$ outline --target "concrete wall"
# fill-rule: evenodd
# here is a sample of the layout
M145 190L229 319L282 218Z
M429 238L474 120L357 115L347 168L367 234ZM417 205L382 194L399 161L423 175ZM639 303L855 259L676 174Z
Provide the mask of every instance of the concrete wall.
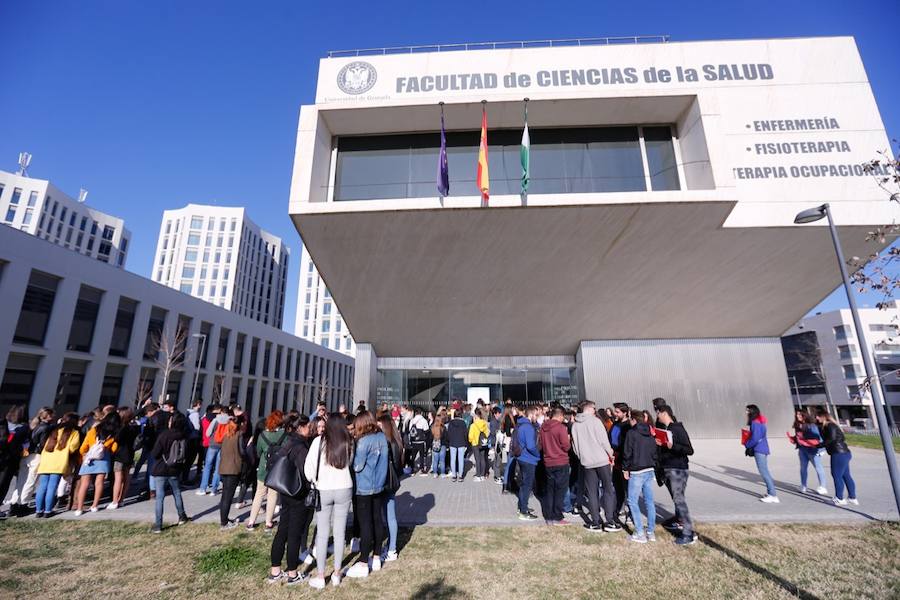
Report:
M776 338L725 338L717 339L583 341L576 356L585 397L607 407L614 402L626 402L633 408L650 409L652 398L664 397L673 408L677 418L683 422L692 437L734 438L737 453L741 427L745 425L745 404L757 404L769 420L769 437L782 437L792 421L792 405L780 341Z

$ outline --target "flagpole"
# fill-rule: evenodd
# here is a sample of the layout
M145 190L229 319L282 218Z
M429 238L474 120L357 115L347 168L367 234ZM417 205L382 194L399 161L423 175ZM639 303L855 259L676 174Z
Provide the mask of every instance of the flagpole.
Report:
M442 138L444 135L444 102L440 101L439 103L441 115L441 123L442 129L441 134ZM439 188L439 201L442 208L444 204L444 195ZM439 154L439 163L442 159Z
M528 169L523 173L522 200L523 206L527 206L527 187L526 178L530 178L530 155ZM525 128L527 131L528 121L528 107L529 97L524 97L524 120ZM529 139L529 145L530 143L530 137ZM530 154L530 147L529 152Z
M486 123L485 122L486 109L487 99L481 100L482 108L482 124ZM482 207L488 206L488 201L485 197L484 189L480 189L481 193L482 201L481 203ZM487 166L487 148L486 144L484 148L485 152L485 165ZM483 127L483 132L486 132L486 128ZM488 176L488 182L489 180L489 174Z

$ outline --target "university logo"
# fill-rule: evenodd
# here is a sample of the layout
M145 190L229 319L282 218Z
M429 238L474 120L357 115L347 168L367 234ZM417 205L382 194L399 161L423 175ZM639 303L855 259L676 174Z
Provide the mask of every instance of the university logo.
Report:
M339 72L337 78L338 87L344 92L348 94L355 95L365 93L373 87L377 79L377 73L373 65L363 61L354 61L344 66Z

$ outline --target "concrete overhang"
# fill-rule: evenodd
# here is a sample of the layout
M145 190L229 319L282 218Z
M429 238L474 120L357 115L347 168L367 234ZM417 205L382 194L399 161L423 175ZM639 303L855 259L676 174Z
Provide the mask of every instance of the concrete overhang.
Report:
M387 202L304 204L294 207L292 218L356 341L373 343L378 356L491 356L574 355L581 340L625 339L765 337L779 336L840 283L831 237L821 224L792 226L793 207L784 203L784 226L723 226L737 203L719 190L640 194L640 202L628 201L629 194L608 194L603 204L567 198L566 204L534 198L524 207L515 198L492 199L490 208L478 208L478 199L416 200ZM864 239L871 227L860 225L839 228L846 256L864 255L880 248Z

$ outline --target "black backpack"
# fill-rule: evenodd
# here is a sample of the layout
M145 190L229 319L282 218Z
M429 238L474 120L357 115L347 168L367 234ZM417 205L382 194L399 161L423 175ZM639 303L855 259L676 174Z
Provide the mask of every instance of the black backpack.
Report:
M510 449L510 454L515 457L520 457L522 453L522 448L519 441L517 429L511 432Z
M184 464L185 462L187 443L185 439L175 439L172 443L164 458L165 465L169 467L176 467Z
M265 456L266 458L266 467L267 471L272 468L275 458L278 454L287 435L287 432L283 432L281 436L276 443L270 444L267 448Z

